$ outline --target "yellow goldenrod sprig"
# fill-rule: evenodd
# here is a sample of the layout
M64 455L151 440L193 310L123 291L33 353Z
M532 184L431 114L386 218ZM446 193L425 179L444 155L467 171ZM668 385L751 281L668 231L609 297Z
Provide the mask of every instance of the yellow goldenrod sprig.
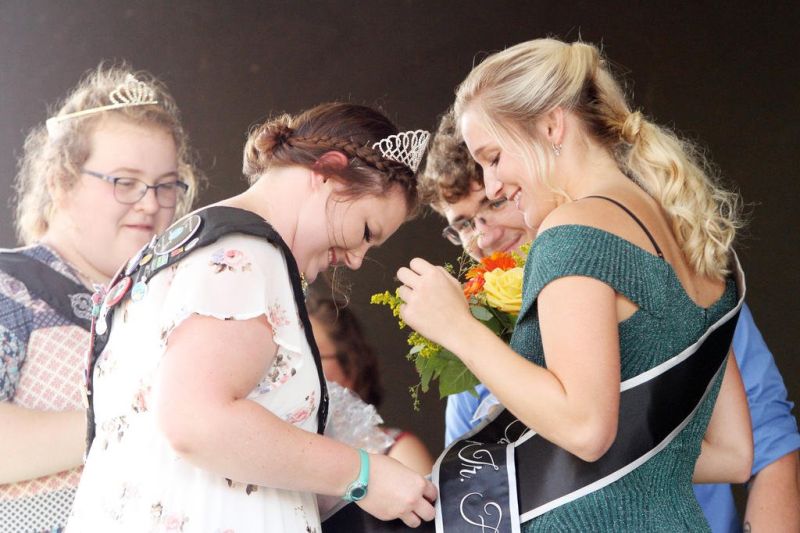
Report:
M371 295L370 303L373 304L385 305L389 306L392 312L393 316L397 318L399 327L401 329L405 328L406 324L400 317L400 306L404 303L397 293L397 289L393 295L388 291L381 293Z
M417 355L424 358L428 358L439 353L441 349L441 346L433 342L416 332L412 332L407 339L408 344L413 347L417 347Z

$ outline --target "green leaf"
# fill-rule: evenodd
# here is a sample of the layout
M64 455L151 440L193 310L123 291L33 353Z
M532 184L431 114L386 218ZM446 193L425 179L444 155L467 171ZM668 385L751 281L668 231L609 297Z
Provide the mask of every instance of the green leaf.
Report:
M473 316L477 319L483 322L491 320L493 316L490 310L483 306L477 305L471 305L470 310Z
M420 375L420 383L422 391L426 393L429 389L430 383L433 379L439 379L443 368L448 364L448 361L438 357L433 357L427 358L419 357L416 362L417 369Z
M443 360L443 365L448 361L460 361L460 359L452 352L444 348L442 348L437 357Z
M439 390L440 398L472 389L481 382L479 381L459 359L455 361L448 361L447 365L442 369L439 378Z
M422 361L421 369L420 374L420 384L423 392L427 392L429 389L429 385L434 373L435 369L434 365L431 365L427 359L419 358L417 362Z

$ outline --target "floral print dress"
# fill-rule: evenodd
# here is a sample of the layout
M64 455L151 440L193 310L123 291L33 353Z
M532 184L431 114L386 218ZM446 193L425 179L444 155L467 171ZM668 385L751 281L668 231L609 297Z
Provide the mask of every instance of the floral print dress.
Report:
M231 234L206 247L198 248L180 262L157 273L147 284L147 292L137 301L128 298L116 308L109 342L97 360L94 376L96 432L67 530L74 533L119 531L132 532L313 532L321 530L316 502L313 494L252 485L197 467L176 454L158 428L152 409L161 359L169 345L170 335L185 319L195 314L226 320L244 320L264 315L271 326L277 353L248 398L293 425L311 432L316 430L320 390L317 369L301 324L282 251L260 238ZM225 353L219 353L219 365L226 365Z

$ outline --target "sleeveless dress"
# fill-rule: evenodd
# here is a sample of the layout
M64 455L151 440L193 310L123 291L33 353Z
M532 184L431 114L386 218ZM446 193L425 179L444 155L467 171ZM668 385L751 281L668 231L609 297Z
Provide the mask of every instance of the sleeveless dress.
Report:
M193 313L225 320L242 320L264 315L270 323L279 352L248 398L291 424L311 432L316 432L320 390L317 368L301 324L289 278L286 261L280 250L261 238L232 233L207 246L196 249L182 261L157 273L148 281L146 294L136 302L129 298L116 308L109 342L97 360L94 376L96 435L88 457L67 528L68 532L198 532L227 533L256 531L283 532L313 532L321 530L315 495L248 484L199 468L176 454L158 429L151 408L158 369L173 330ZM227 365L225 353L219 353L219 365Z
M537 296L548 283L566 276L585 276L600 280L640 307L633 315L619 324L621 380L629 379L656 366L677 354L698 340L708 327L736 305L737 289L733 279L727 279L723 296L708 308L701 308L689 298L671 266L663 259L611 233L592 227L577 225L565 225L548 229L539 235L532 246L525 268L522 306L511 343L513 349L535 364L546 367L536 305ZM523 524L524 532L576 531L640 532L647 531L710 531L692 490L692 474L722 380L721 373L693 418L669 445L633 472L603 488L548 512Z

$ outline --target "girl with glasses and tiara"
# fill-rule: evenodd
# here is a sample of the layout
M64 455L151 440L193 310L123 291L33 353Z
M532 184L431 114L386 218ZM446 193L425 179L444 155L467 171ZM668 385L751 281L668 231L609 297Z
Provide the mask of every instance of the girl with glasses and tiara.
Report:
M709 530L692 490L692 482L744 482L749 476L753 451L747 405L737 366L729 348L743 294L743 281L731 245L739 225L737 196L722 188L692 145L631 109L620 86L596 46L538 38L487 57L457 89L454 117L473 159L482 167L487 197L505 197L524 214L526 225L538 231L526 264L521 306L510 347L473 320L457 282L445 271L417 258L399 271L402 318L417 331L458 355L505 408L446 450L437 468L444 529L477 522L477 503L491 500L506 521L516 519L524 531L697 531ZM483 479L502 468L499 460L458 483L459 471L448 467L449 454L485 443L483 463L499 441L488 438L502 420L502 428L529 428L511 438L517 476L504 477L513 505L485 490L474 496ZM492 525L499 515L481 517Z
M88 348L93 286L106 283L123 262L192 205L200 176L189 156L188 138L182 127L175 102L164 86L147 72L135 72L125 65L117 67L99 67L87 75L64 99L54 116L28 134L17 177L17 231L24 248L0 251L0 422L4 436L0 441L0 531L60 531L65 525L81 472L86 427L84 403L81 398L84 365Z
M370 247L382 245L417 208L416 170L427 143L428 132L399 132L383 114L364 106L330 102L293 116L283 115L252 129L244 150L243 170L251 185L245 192L184 217L137 253L114 279L95 314L93 347L88 376L90 448L67 531L320 531L316 493L352 501L381 520L399 518L411 527L433 518L436 491L431 482L387 456L371 454L323 436L327 420L328 396L320 359L305 306L302 286L332 265L358 269Z

